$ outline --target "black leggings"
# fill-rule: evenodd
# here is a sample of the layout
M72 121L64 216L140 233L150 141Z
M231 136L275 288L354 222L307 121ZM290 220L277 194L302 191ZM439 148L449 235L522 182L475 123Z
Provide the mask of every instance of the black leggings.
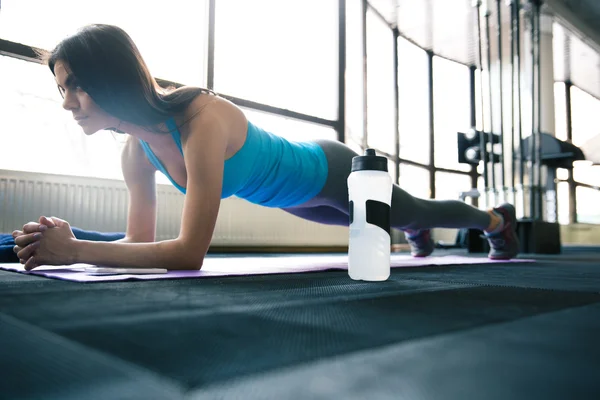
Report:
M486 229L490 223L490 217L488 213L458 200L427 200L414 197L402 189L398 185L394 185L392 194L391 217L391 224L393 228L405 230L417 230L437 227L442 228L474 228L482 230ZM358 154L341 142L330 140L316 140L326 155L329 170L326 182L320 193L315 197L302 205L284 210L299 217L324 224L349 226L349 205L347 179L350 173L352 158Z

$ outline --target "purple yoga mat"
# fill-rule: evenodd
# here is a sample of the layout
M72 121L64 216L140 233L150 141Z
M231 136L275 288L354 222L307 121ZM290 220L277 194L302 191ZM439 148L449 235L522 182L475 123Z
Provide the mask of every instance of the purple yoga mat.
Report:
M170 271L166 274L135 275L131 274L99 276L76 270L85 267L92 267L88 264L76 264L68 266L45 266L37 268L30 272L26 272L21 264L15 263L0 264L0 269L45 277L78 282L99 282L133 280L183 279L224 276L235 276L269 274L280 274L310 272L315 272L335 269L340 270L347 270L347 255L268 255L264 256L256 256L206 257L201 271ZM486 257L471 257L452 255L422 258L417 258L404 254L392 254L391 259L391 268L409 267L495 263L531 262L535 260L516 259L507 261L496 261L490 260Z

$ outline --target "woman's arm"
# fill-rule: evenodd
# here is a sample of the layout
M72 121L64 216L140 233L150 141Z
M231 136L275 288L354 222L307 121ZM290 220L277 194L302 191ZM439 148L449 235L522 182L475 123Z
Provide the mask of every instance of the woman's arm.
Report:
M172 269L200 269L211 241L220 205L225 154L227 149L229 131L234 124L239 127L239 122L232 115L232 106L223 100L211 104L208 109L189 122L189 133L183 141L184 156L187 173L187 192L184 204L180 234L176 239L159 242L145 243L98 242L75 240L66 222L55 219L59 226L45 231L35 254L35 260L31 265L53 264L84 263L122 267L158 267ZM148 226L138 232L149 232Z
M129 197L128 214L126 234L124 238L117 241L128 243L151 242L155 240L157 206L155 177L156 169L148 160L138 139L130 136L123 150L121 158L121 164L124 180L128 190Z
M177 263L177 244L172 241L165 241L159 246L155 241L157 201L156 197L155 168L148 160L138 139L130 136L122 152L121 163L124 180L128 189L129 197L128 216L126 234L124 238L119 240L110 242L80 241L75 243L75 262L128 267L160 267L164 268L173 263ZM144 253L143 258L138 255ZM136 247L135 244L143 244Z
M74 237L68 222L55 217L50 217L55 227L46 229L39 240L25 245L23 237L16 237L18 258L25 261L25 269L30 270L42 265L67 265L77 263L85 263L115 267L146 268L156 267L172 269L199 269L197 263L191 263L192 258L185 255L179 239L160 242L143 243L104 242L79 240Z
M232 107L226 103L215 102L210 108L189 123L189 133L183 144L184 156L187 174L187 184L180 233L176 239L151 243L78 242L77 247L77 262L128 267L160 267L170 269L200 269L212 238L220 205L224 165L229 125L228 108Z
M192 262L193 258L188 256L180 241L176 239L158 242L142 243L83 241L79 240L73 243L75 254L74 263L84 263L98 265L104 265L113 267L146 268L163 268L175 270L188 269L199 269L201 265L195 262Z

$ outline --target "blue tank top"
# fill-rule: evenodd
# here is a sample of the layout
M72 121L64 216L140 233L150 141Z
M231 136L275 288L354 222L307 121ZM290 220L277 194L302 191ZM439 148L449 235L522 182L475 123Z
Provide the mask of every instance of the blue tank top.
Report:
M247 136L242 148L224 163L224 172L221 198L226 198L233 195L263 206L281 208L297 206L309 200L318 194L324 186L328 173L328 164L325 154L318 144L310 142L294 142L268 132L248 122ZM174 181L158 158L153 152L147 142L139 140L150 162L167 177L176 188L185 194L187 190ZM165 122L176 144L183 156L180 134L172 117Z

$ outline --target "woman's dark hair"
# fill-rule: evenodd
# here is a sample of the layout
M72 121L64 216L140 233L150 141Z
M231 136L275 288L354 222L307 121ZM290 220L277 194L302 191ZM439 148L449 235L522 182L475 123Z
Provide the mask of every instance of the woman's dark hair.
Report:
M121 120L147 127L151 129L175 114L183 112L196 97L203 93L214 93L206 89L194 87L183 87L169 91L163 90L152 76L136 45L123 29L112 25L94 24L83 27L75 34L63 40L45 57L53 75L56 62L60 60L67 64L77 83L104 111Z

